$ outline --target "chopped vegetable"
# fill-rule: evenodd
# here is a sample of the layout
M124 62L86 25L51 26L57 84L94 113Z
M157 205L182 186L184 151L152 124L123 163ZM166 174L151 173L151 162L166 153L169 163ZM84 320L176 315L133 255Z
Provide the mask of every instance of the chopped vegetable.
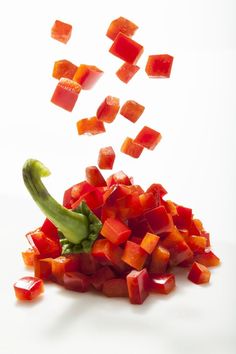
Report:
M128 36L133 36L135 32L138 28L138 26L129 20L123 17L119 17L111 22L107 31L106 36L113 40L115 39L119 32L120 32Z
M98 161L98 167L101 169L112 169L115 159L115 153L112 147L110 146L102 148L101 148L99 152Z
M103 294L107 296L108 297L128 297L128 292L127 283L125 279L121 278L117 278L113 279L107 280L103 283L102 290Z
M90 280L93 287L97 290L101 290L106 280L108 280L112 279L116 277L115 273L113 272L109 266L104 266L99 269L91 276Z
M157 245L159 241L160 237L154 234L148 232L143 238L141 242L140 247L149 254L151 254L153 252Z
M90 281L89 277L82 273L78 272L65 272L63 276L63 284L66 289L79 292L85 292L89 290L90 282Z
M145 107L133 100L127 100L124 105L121 107L120 114L129 120L134 123L138 120L144 111Z
M128 63L125 62L117 71L116 74L119 79L125 83L128 83L138 71L141 68L136 65L135 65Z
M188 275L188 279L195 283L195 284L199 284L208 283L210 280L211 273L210 272L205 266L196 262L194 262L192 266Z
M126 137L121 147L121 152L134 158L139 158L143 150L143 147L138 144L135 143L132 138L128 137Z
M132 304L142 304L149 294L150 284L150 279L147 271L145 268L140 271L132 270L127 276L127 283L128 289L129 299Z
M199 263L207 267L209 267L216 266L220 264L220 260L211 250L207 250L207 248L204 252L199 254L195 256L195 260Z
M75 105L78 98L78 96L81 90L81 86L77 83L76 82L66 78L61 78L58 84L57 85L55 90L51 99L51 102L60 107L70 112L72 111Z
M154 150L154 149L161 139L161 134L153 129L146 126L144 126L134 140L134 143L141 145L141 146L150 150Z
M82 89L87 90L91 89L100 78L103 74L103 71L98 68L95 66L91 65L81 64L77 69L72 79L81 85Z
M122 222L119 219L115 218L107 218L103 225L103 226L101 230L101 235L108 239L111 242L115 245L120 245L120 244L125 242L129 237L131 233L131 230Z
M34 277L30 276L26 276L18 280L14 285L15 294L18 300L33 300L38 297L42 292L43 294L44 288L43 282L41 279Z
M169 264L170 256L170 252L165 248L161 246L157 246L153 252L152 253L151 258L151 262L148 268L148 270L150 274L161 274L165 273Z
M149 55L145 70L148 76L152 78L168 78L170 77L173 60L173 57L167 54L164 54L160 55Z
M167 212L164 206L160 206L145 212L145 217L153 233L158 234L169 232L173 229L173 222L171 216Z
M120 31L116 37L112 45L109 50L110 53L131 64L136 64L136 63L142 54L144 49L141 45L122 33Z
M25 251L21 252L23 260L25 265L31 267L34 265L35 255L35 251L31 248L30 248Z
M71 25L61 21L57 20L56 20L51 30L51 37L54 39L66 44L70 38L71 37L72 27Z
M107 123L109 123L113 122L117 115L119 111L120 107L119 98L113 97L108 95L98 108L97 111L96 115L98 119L103 121Z
M71 257L60 256L52 260L52 275L56 280L59 284L63 284L63 279L65 272L71 272L78 271L79 265L79 258Z
M86 178L88 182L89 183L93 186L98 187L102 187L107 185L107 184L101 173L97 167L95 166L90 166L86 168Z
M169 294L175 287L175 276L172 274L165 274L161 275L153 275L150 279L150 290L157 293L164 294Z
M52 76L57 79L61 79L62 77L67 78L72 80L75 73L77 69L77 66L73 64L73 63L69 61L64 59L65 60L60 60L55 62L54 64Z
M122 258L122 260L133 268L137 270L141 270L143 267L147 258L147 254L138 244L131 241L127 241L125 247L124 252Z
M53 258L46 258L42 259L36 259L34 266L34 273L35 277L45 280L49 280L52 279L52 264Z
M97 119L97 117L93 117L91 118L86 118L82 119L77 122L77 126L78 134L81 135L86 134L90 135L94 135L99 134L105 132L105 130L104 123L100 120Z
M61 245L57 236L57 238L50 236L46 234L40 229L36 229L35 231L27 233L26 237L32 248L37 258L41 258L56 257L60 255L61 253Z

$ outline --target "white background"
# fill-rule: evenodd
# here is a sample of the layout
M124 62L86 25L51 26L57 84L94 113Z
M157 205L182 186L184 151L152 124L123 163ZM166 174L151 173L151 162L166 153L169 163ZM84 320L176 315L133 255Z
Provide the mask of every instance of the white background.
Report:
M8 1L0 4L1 53L0 57L1 79L0 87L1 107L0 149L1 169L0 191L1 239L1 329L0 352L4 354L40 352L47 349L59 354L67 350L101 353L156 352L165 354L200 353L236 353L234 329L236 325L235 300L235 224L236 176L235 161L236 141L235 137L236 101L236 33L235 22L236 2L232 0L128 1L13 1ZM50 168L53 175L44 181L52 194L61 201L64 189L84 178L84 167L96 164L99 147L112 145L117 154L114 170L123 170L145 188L153 182L162 183L169 193L168 198L191 208L210 232L213 248L222 260L222 266L213 271L211 285L206 287L197 287L186 281L183 273L178 276L176 292L166 298L151 296L142 307L131 306L124 300L110 300L98 296L74 294L48 285L44 296L33 304L18 304L14 297L12 284L18 278L29 273L22 264L20 252L28 246L23 234L41 224L43 217L27 193L21 178L22 165L27 158L37 158ZM106 72L92 90L81 92L73 113L69 113L49 103L57 81L51 77L53 62L60 59L68 59L76 64L85 63L96 65ZM120 60L108 53L111 42L105 35L109 22L120 16L127 17L140 27L133 38L144 45L145 51L138 64L141 68L128 85L123 84L114 74L121 64ZM78 137L76 129L76 120L94 115L98 106L106 95L118 96L123 104L128 99L135 99L146 107L143 115L135 125L119 115L111 125L106 125L108 133L93 137ZM134 137L144 124L161 132L163 139L154 151L144 151L139 160L134 160L118 152L125 136ZM171 78L167 80L151 80L146 76L144 69L148 54L167 53L175 56ZM56 18L74 25L71 40L65 45L50 38L50 29Z

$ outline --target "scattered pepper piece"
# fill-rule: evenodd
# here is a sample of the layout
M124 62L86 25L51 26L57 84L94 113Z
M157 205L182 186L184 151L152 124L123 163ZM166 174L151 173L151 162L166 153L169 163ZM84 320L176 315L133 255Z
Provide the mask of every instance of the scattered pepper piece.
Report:
M138 120L144 111L145 107L142 105L133 100L127 100L121 108L120 113L120 114L129 120L134 123Z
M80 120L76 123L77 125L77 130L79 135L83 135L85 134L90 135L94 135L106 132L103 121L97 119L97 117L92 117L90 118L85 118Z
M116 75L120 80L127 84L139 70L141 68L136 65L134 65L126 62L117 70Z
M56 61L54 64L52 76L57 79L59 79L62 77L67 78L72 80L75 73L78 67L71 62L65 59L62 60Z
M66 23L59 20L56 20L51 30L51 36L52 38L61 42L65 44L69 41L70 37L71 37L72 27L71 25Z
M110 171L113 167L113 166L115 159L115 153L112 147L110 146L102 148L101 148L99 152L98 161L98 167L101 169L110 169Z
M77 69L73 77L73 80L80 84L82 88L82 89L87 90L91 89L103 74L103 71L98 68L95 66L91 65L81 64Z
M133 36L135 32L138 28L138 26L129 20L123 17L119 17L111 22L109 26L107 31L106 36L113 40L115 39L119 32L120 32L128 36Z
M72 111L75 105L78 98L78 96L81 90L81 86L77 83L76 82L66 78L61 78L57 85L55 90L51 99L51 102L60 107L70 112Z
M119 98L114 97L110 96L107 96L103 102L100 105L97 110L97 111L96 115L98 119L103 121L107 123L109 123L113 122L117 115L119 111L120 107Z
M143 46L133 40L127 36L120 32L116 37L112 45L109 50L110 53L131 64L136 64L136 63L142 54L144 49L143 50Z
M152 78L168 78L170 77L173 60L173 57L167 54L163 54L159 55L149 55L145 70L148 76Z
M154 150L154 149L161 139L161 134L155 130L146 126L144 126L141 131L140 131L136 137L133 142L142 146L150 150Z

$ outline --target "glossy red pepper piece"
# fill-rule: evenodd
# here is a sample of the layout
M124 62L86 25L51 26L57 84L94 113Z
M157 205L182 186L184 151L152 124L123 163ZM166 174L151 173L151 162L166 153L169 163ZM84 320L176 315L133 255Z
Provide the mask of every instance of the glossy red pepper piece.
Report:
M72 198L71 193L73 186L69 188L64 192L63 199L63 206L69 209L71 209L71 206L75 200Z
M145 70L148 76L152 78L168 78L170 77L173 60L173 57L167 54L164 54L160 55L149 55Z
M173 221L171 216L167 212L164 206L160 205L162 206L157 207L146 212L145 213L144 215L151 229L154 234L159 234L172 231L173 225Z
M163 204L163 196L167 194L167 192L164 187L160 184L154 183L148 188L146 192L151 193L154 195L157 205L158 206Z
M81 85L82 89L87 90L91 89L100 78L103 74L103 71L98 68L95 66L91 65L81 64L77 69L73 77L73 80L79 84Z
M60 107L70 112L72 111L75 105L78 98L78 96L81 90L81 86L77 83L76 82L66 78L61 78L57 85L55 90L51 99L51 102Z
M192 217L193 217L192 213L192 209L181 206L177 206L177 215L174 215L173 218L174 224L180 229L189 229L192 223Z
M107 182L107 186L110 187L115 184L121 184L128 185L132 185L131 179L122 171L119 171L115 173L108 177Z
M83 181L79 183L72 186L71 191L70 193L72 198L76 200L80 198L84 195L95 190L95 187L91 185L91 184L86 181Z
M61 79L62 77L67 78L72 80L75 73L78 67L71 62L65 59L62 60L56 61L54 64L52 75L53 77L57 79Z
M154 234L148 232L144 237L141 242L140 247L149 254L151 254L153 252L157 245L159 241L160 237Z
M25 251L21 252L23 260L25 265L31 267L34 265L35 257L36 257L35 252L32 248L30 248Z
M107 31L106 36L113 40L115 39L119 32L120 32L128 36L133 36L135 32L138 28L138 26L129 20L123 17L119 17L111 22L109 26Z
M186 241L188 245L194 253L194 254L203 253L205 249L207 246L207 239L203 236L198 236L192 235L188 237L187 237Z
M220 264L220 259L210 250L205 250L205 252L197 255L194 257L197 262L207 267L211 267L216 266Z
M139 67L136 65L135 65L128 63L125 62L121 67L117 70L116 75L122 82L127 83L132 79L135 74L139 71L140 67Z
M94 256L90 253L80 253L79 256L79 271L84 274L89 275L91 275L95 273L99 267L99 265L97 261Z
M166 272L169 263L170 257L170 252L165 248L161 246L157 246L153 252L152 251L151 261L148 270L150 274L161 274Z
M61 256L54 259L53 258L52 265L52 275L55 279L57 283L62 284L63 284L63 279L65 272L72 272L80 270L78 269L80 265L78 255L74 257L69 257Z
M51 258L47 258L43 259L38 259L35 261L34 268L34 276L41 279L46 280L50 280L52 277L52 263L53 259Z
M90 118L85 118L80 120L76 122L78 134L81 135L87 134L88 135L95 135L106 132L103 121L97 119L97 117L92 117Z
M56 20L51 30L51 37L54 39L66 44L70 38L71 37L72 27L71 25L61 21L57 20Z
M33 300L38 297L42 292L43 294L44 288L43 281L40 279L35 277L29 276L27 276L20 279L14 284L14 288L15 294L18 300Z
M93 186L98 187L108 186L104 178L99 170L96 166L89 166L88 168L87 166L85 173L86 171L86 178L88 182L89 183Z
M204 229L201 221L197 219L192 219L191 226L190 224L189 230L189 234L192 235L201 236L204 231Z
M71 205L72 210L73 209L76 209L80 205L82 201L85 201L87 205L92 211L97 209L103 205L103 196L101 192L99 190L95 189L91 191L85 194L84 194Z
M101 169L112 169L115 159L115 153L112 147L110 146L102 148L99 150L98 163L98 167Z
M140 271L134 271L136 270L131 271L127 276L127 285L128 289L129 299L132 304L142 304L145 300L149 294L150 284L150 279L148 273L146 269L144 269Z
M101 290L106 280L109 280L115 278L115 274L111 269L109 266L104 266L97 270L90 278L91 283L96 290Z
M148 210L153 209L158 206L154 194L150 192L146 192L139 195L139 199L143 210L144 212Z
M122 260L126 263L133 268L137 270L141 270L142 269L144 265L148 255L138 244L131 241L127 241L125 245L124 254L123 252Z
M126 118L130 121L134 123L138 120L144 111L145 107L137 102L133 100L128 100L128 102L127 100L121 108L120 113L120 114Z
M132 218L128 220L128 225L132 231L132 236L139 237L144 237L147 232L151 232L150 226L148 224L147 220L143 218L142 214L141 216L140 216L136 218Z
M107 123L109 123L113 122L117 115L119 111L120 107L119 98L113 97L108 95L100 105L97 110L97 111L96 115L98 119L103 121Z
M121 147L121 152L134 158L139 158L143 150L143 147L133 142L135 141L129 137L127 137L124 141Z
M111 242L115 245L119 245L125 242L129 237L131 233L131 230L123 222L116 218L110 218L106 219L101 230L101 235L102 235Z
M79 292L87 292L89 289L90 284L90 280L88 276L79 272L65 272L63 276L63 284L66 289Z
M136 64L136 63L142 54L144 49L141 45L122 33L118 33L112 45L109 50L110 53L131 64Z
M175 287L175 276L172 274L164 274L162 275L157 275L151 276L150 281L150 287L151 291L162 294L169 294Z
M161 135L160 133L153 129L146 126L144 126L140 132L138 134L134 140L134 143L141 145L141 146L150 150L154 150L154 149L160 141L162 136Z
M106 280L103 285L102 288L102 293L108 297L128 297L128 292L127 283L125 279L121 278L116 278L114 279Z
M192 281L193 283L198 284L208 283L210 280L211 273L210 272L205 266L196 262L195 261L192 265L192 266L188 275L188 279Z
M38 259L39 258L46 258L50 257L55 258L61 255L61 246L58 238L51 237L43 232L39 229L29 233L26 236L26 237L34 251Z
M43 232L51 238L56 238L54 239L58 240L58 232L57 228L50 220L46 218L43 224L40 229Z

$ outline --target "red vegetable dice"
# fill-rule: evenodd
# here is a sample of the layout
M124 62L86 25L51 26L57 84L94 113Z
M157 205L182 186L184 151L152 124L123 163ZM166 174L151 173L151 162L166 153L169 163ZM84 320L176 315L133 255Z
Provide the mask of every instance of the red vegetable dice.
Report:
M149 193L149 192L153 194L155 198L157 205L158 206L163 204L163 196L167 194L167 192L161 184L154 183L148 188L146 192Z
M120 114L129 120L134 123L137 121L144 111L145 107L137 102L132 100L127 100L121 108L120 113Z
M136 63L142 54L144 49L141 45L122 33L118 33L112 45L109 50L110 53L131 64L136 64Z
M51 279L52 275L52 263L53 259L51 258L47 258L43 259L38 259L35 261L34 268L34 273L35 277L40 278L44 280L48 280Z
M106 280L103 285L102 290L103 294L107 296L108 297L126 297L128 296L128 292L127 283L125 279L121 278L116 278L114 279Z
M153 252L151 256L151 262L148 269L150 274L161 274L166 272L169 262L170 256L170 252L165 248L161 246L157 246Z
M132 184L131 180L123 171L119 171L113 174L109 177L108 176L107 182L107 186L110 187L115 184L119 184L130 185Z
M139 158L143 150L143 147L135 143L132 138L127 137L124 141L121 147L121 152L134 158Z
M174 215L173 218L174 224L180 229L189 229L191 225L192 221L192 209L181 206L177 206L176 208L177 212L177 215Z
M87 292L89 289L90 284L90 280L88 276L79 272L65 272L63 276L63 284L66 289L79 292Z
M138 244L131 241L127 241L125 245L124 254L123 252L122 260L133 268L137 269L135 270L140 270L142 269L144 265L148 255Z
M211 273L210 272L205 266L196 262L195 261L192 265L192 266L188 275L188 279L192 281L193 283L198 284L208 283L210 280Z
M162 294L169 294L175 287L175 276L172 274L164 274L162 275L155 275L151 277L150 282L150 287L151 291Z
M89 183L93 186L98 187L102 187L107 185L105 180L98 168L95 166L90 166L86 168L86 178L88 182Z
M120 244L125 242L129 237L131 233L131 230L127 227L128 226L119 220L120 219L114 218L107 218L105 221L101 230L101 234L111 242L115 245L120 245Z
M24 251L21 253L22 255L23 260L25 265L30 267L34 265L35 256L35 251L31 248L27 249L29 250Z
M79 183L72 186L70 193L72 198L76 200L80 198L84 195L95 190L96 188L86 181L83 181Z
M98 119L103 121L107 123L109 123L113 122L117 115L119 111L120 106L119 102L119 98L113 97L108 95L98 108L97 111L96 115Z
M195 255L195 260L199 263L207 267L209 267L216 266L220 264L220 259L210 250L205 250L205 252L197 255Z
M112 169L115 159L115 153L112 147L110 146L102 148L101 148L99 152L98 161L98 167L101 169Z
M55 90L51 99L51 102L60 107L70 112L72 111L78 98L78 96L81 90L81 86L77 83L76 82L66 78L61 78L58 84L57 85Z
M144 212L148 210L153 209L158 206L157 205L156 200L152 192L147 192L139 195L139 199L143 210Z
M111 22L107 31L106 36L113 40L114 40L119 32L120 32L128 36L133 36L135 32L138 28L138 26L129 20L123 17L119 17Z
M72 26L71 25L58 20L56 20L51 30L51 37L65 44L67 43L71 36L72 28Z
M77 69L73 77L73 80L77 82L77 83L81 85L82 89L87 90L91 89L100 78L103 74L103 71L98 68L95 66L91 65L81 64Z
M86 118L82 119L77 122L77 130L79 135L87 134L90 135L94 135L99 134L105 132L105 130L104 123L100 120L97 119L97 117L94 117L90 118Z
M52 265L52 274L55 279L59 284L63 284L63 277L65 273L65 272L69 272L78 271L78 269L80 265L78 255L76 257L76 255L73 257L69 257L61 256L54 259L53 258Z
M167 212L164 206L160 206L158 207L150 210L146 212L145 213L144 215L151 229L154 234L159 234L171 231L173 227L173 223L172 218Z
M73 64L73 63L69 61L64 59L65 60L60 60L55 62L54 64L52 76L57 79L61 79L62 77L67 78L72 80L75 73L77 69L77 66Z
M145 70L148 76L152 78L168 78L170 77L173 60L173 57L167 54L164 54L160 55L149 55Z
M207 239L203 236L198 236L192 235L188 237L187 236L186 241L188 245L195 254L199 253L203 253L207 245Z
M149 294L150 284L150 279L148 273L146 269L144 269L140 271L132 270L127 276L127 281L128 293L130 301L133 304L142 304L145 300Z
M150 233L146 233L146 234L142 240L140 247L149 254L151 254L153 252L157 245L159 241L160 237L154 234Z
M104 266L99 269L92 275L90 279L91 283L95 289L100 290L101 290L105 281L111 279L115 278L115 275L111 268L107 266Z
M61 254L61 245L59 239L60 238L51 237L43 232L39 229L32 232L29 232L26 236L27 239L35 253L38 259L39 258L46 258L50 257L54 258L60 256Z
M134 143L141 145L141 146L150 150L154 150L154 149L160 141L161 139L161 134L153 129L146 126L144 126L140 132L138 134L134 140Z
M33 300L38 297L42 292L43 294L44 288L43 281L40 279L35 277L29 276L27 276L20 279L14 284L14 288L15 294L18 300Z
M128 83L138 71L141 68L136 65L135 65L128 63L125 62L117 71L116 74L119 79L125 83Z
M56 226L48 219L46 218L43 224L40 229L40 230L51 238L53 238L57 240L58 240L58 230Z
M80 253L79 256L79 271L84 274L89 275L90 275L94 274L97 270L99 266L99 265L93 254L89 253Z

